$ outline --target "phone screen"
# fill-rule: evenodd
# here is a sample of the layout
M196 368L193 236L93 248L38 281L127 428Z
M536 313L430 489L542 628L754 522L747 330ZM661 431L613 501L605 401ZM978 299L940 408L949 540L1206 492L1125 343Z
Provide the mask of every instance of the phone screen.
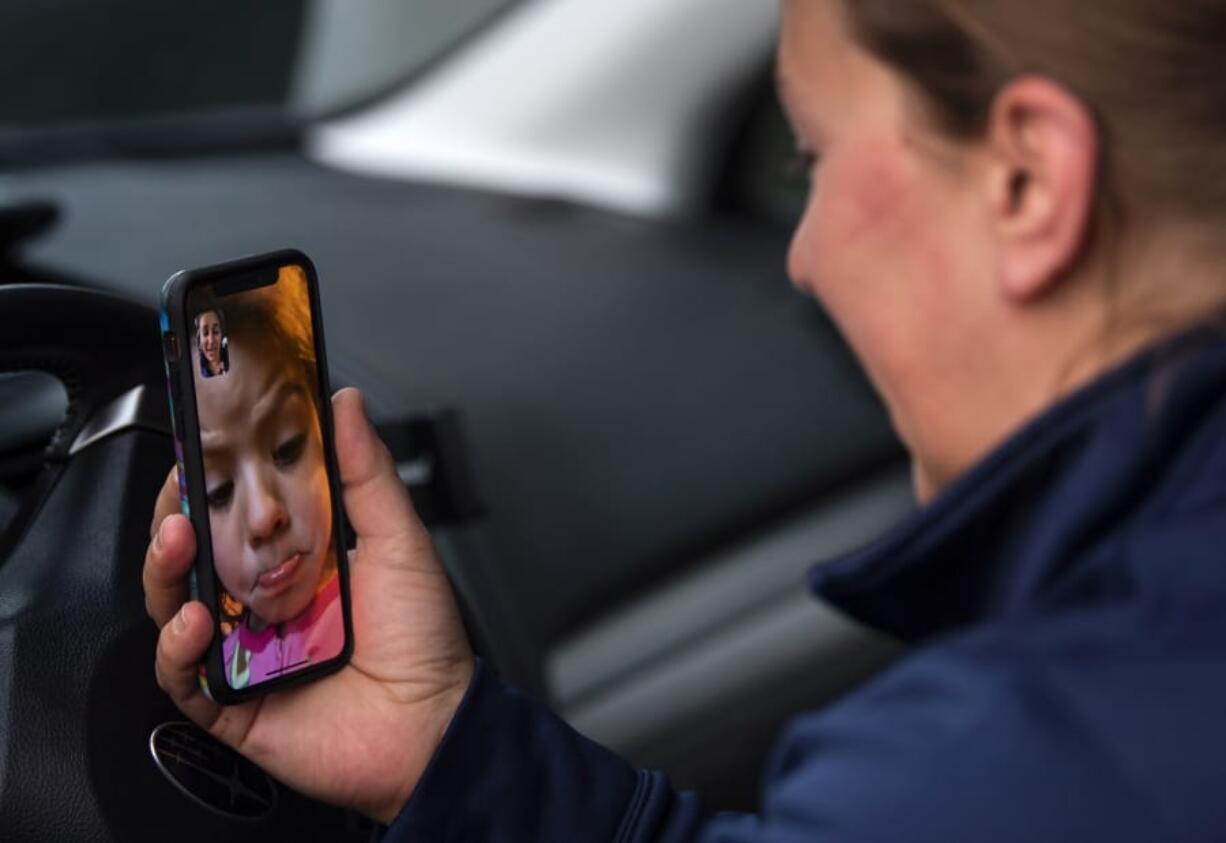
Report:
M322 395L307 278L302 266L280 266L274 283L221 296L213 286L195 286L187 296L187 311L195 338L190 349L214 570L219 598L217 607L226 680L234 690L251 687L335 658L344 648L345 629L338 571L338 544L322 421Z

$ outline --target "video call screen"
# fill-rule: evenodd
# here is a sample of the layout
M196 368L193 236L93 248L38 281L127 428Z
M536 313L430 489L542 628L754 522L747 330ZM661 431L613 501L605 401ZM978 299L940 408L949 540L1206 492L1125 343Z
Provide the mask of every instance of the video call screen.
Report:
M220 297L208 285L195 288L187 299L194 332L191 354L214 568L220 596L219 612L226 680L238 690L335 658L344 647L344 634L331 494L321 423L321 395L306 274L300 266L280 266L275 283Z

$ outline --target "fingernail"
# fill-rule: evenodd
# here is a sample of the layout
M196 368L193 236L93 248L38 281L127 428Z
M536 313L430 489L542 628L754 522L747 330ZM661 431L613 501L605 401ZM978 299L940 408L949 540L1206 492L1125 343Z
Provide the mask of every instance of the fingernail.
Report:
M174 632L180 634L186 629L187 621L186 623L185 613L186 603L175 615L172 622Z

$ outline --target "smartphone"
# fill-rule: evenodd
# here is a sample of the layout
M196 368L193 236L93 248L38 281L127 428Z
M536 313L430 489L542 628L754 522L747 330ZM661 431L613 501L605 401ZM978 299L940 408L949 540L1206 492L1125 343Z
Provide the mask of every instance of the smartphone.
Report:
M346 664L353 648L347 555L318 288L315 266L300 251L288 250L174 274L162 290L161 329L178 469L180 504L196 530L197 554L190 581L193 596L211 610L217 629L200 674L208 694L220 704L234 704L333 672Z

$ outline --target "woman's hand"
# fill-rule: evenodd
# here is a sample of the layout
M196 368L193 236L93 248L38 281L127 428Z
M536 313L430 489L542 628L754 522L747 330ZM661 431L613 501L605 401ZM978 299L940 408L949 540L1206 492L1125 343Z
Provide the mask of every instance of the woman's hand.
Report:
M324 801L356 808L382 823L390 823L408 799L440 741L472 677L473 659L449 584L386 449L367 420L359 392L347 388L333 398L337 451L345 508L358 540L350 559L354 648L351 662L339 672L309 684L237 706L221 707L210 701L201 690L197 672L215 630L209 612L201 602L187 602L186 579L195 554L195 535L190 521L179 513L177 478L173 469L157 500L144 572L147 611L161 629L156 660L158 682L188 717L293 788Z

